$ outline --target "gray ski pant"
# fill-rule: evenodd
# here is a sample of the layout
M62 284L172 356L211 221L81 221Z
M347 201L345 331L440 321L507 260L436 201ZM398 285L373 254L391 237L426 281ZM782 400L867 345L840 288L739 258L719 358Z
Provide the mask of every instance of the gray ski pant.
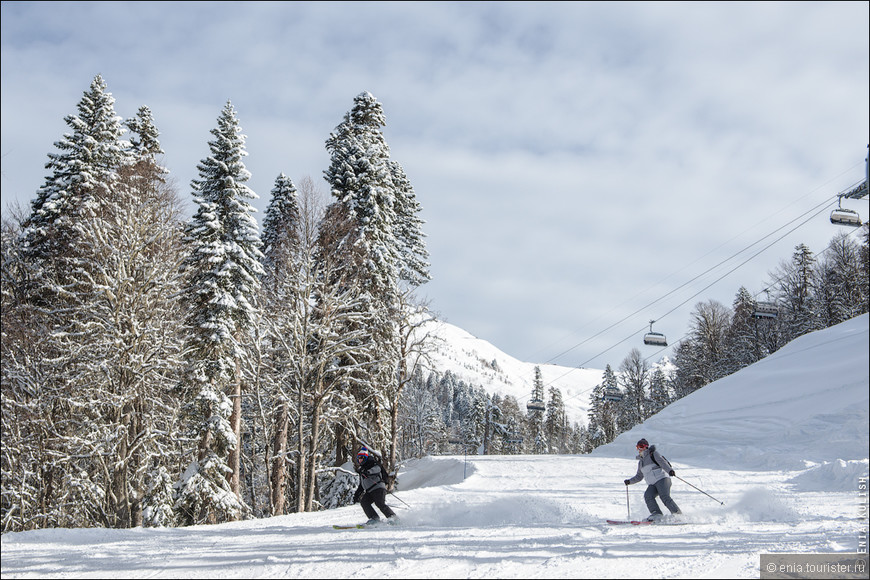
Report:
M651 515L662 515L662 512L656 500L656 497L661 497L662 501L672 514L679 514L681 511L670 495L671 483L670 477L665 477L656 482L655 484L649 485L644 494L644 498Z

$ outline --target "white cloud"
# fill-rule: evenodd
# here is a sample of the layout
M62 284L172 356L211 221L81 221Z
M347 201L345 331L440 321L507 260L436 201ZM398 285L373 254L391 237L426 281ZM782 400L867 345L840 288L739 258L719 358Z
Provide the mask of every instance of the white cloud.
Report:
M170 169L185 194L224 102L232 100L247 138L248 167L263 210L278 172L319 182L328 160L323 143L362 90L370 91L385 105L387 142L413 183L423 208L435 280L422 289L442 316L519 357L537 355L542 337L555 327L587 338L687 281L861 178L868 132L868 5L864 3L141 3L2 3L2 202L31 199L45 177L45 156L66 129L64 122L97 72L105 77L120 115L131 116L142 103L152 108ZM819 252L834 233L824 214L666 318L670 334L682 334L695 301L714 297L729 306L740 284L760 292L767 274L802 241ZM709 276L633 318L626 328L642 327L709 284ZM626 337L622 326L577 349L563 364L579 363ZM867 202L854 203L866 216Z

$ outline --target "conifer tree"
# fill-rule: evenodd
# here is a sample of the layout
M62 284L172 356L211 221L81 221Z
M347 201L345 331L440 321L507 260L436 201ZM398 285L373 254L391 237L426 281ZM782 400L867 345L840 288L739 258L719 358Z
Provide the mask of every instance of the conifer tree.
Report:
M528 408L527 413L528 431L531 438L528 449L531 452L537 454L544 454L549 452L547 438L544 425L544 410L533 408ZM534 373L534 380L532 394L532 400L542 405L544 404L544 386L541 371L539 366L535 366Z
M159 133L154 123L152 112L148 106L140 106L136 116L125 121L124 125L130 130L131 136L129 140L130 146L128 151L134 163L140 160L156 160L156 156L164 154L159 141ZM169 173L163 169L162 173Z
M547 440L547 446L550 453L566 453L569 434L565 407L561 391L556 386L551 386L548 391L549 397L546 409L546 415L544 423L544 428Z
M25 255L31 260L46 260L67 252L75 241L73 225L81 212L91 203L97 190L110 190L117 177L117 169L124 164L128 144L120 140L125 130L114 110L114 97L106 91L107 85L101 76L97 75L77 106L78 114L67 116L64 120L72 131L54 145L59 151L48 155L49 159L45 167L51 172L33 200L31 214L24 224L23 243ZM63 265L56 269L62 273Z
M243 517L246 508L240 499L239 466L242 344L254 314L253 301L262 274L260 244L257 225L252 215L255 210L247 200L256 198L256 194L245 184L250 176L243 162L245 155L244 139L233 107L229 101L220 114L217 127L211 131L214 138L209 144L210 154L198 164L199 178L191 183L197 211L186 227L185 238L188 254L183 268L186 278L186 345L187 367L184 385L188 402L188 416L199 443L195 458L179 483L179 506L185 523L210 522Z
M657 365L652 372L650 380L649 415L654 415L670 404L671 400L668 390L667 378L661 367Z
M390 151L382 132L386 122L382 106L369 92L363 92L354 99L354 105L326 141L331 166L323 173L335 200L333 214L345 216L349 223L344 236L333 247L344 252L346 261L355 272L365 311L370 342L366 360L357 359L353 362L357 369L351 387L362 412L353 415L351 429L368 433L366 440L378 447L393 447L390 425L395 423L389 416L396 408L389 393L400 392L408 373L399 373L403 320L412 315L403 308L402 285L412 288L428 279L428 267L420 229L419 208L408 180L400 166L390 158ZM344 460L339 448L335 462ZM398 384L388 389L395 380Z
M726 357L723 370L728 375L755 362L767 354L760 334L774 322L770 319L761 320L752 316L756 308L756 301L746 288L741 285L735 298L732 308L733 315L726 336Z
M612 391L618 388L618 379L611 366L607 363L601 382L594 388L590 397L589 424L589 435L592 446L596 447L608 443L614 439L618 432L617 419L618 421L619 402L605 400L605 392Z
M422 230L423 221L419 214L422 208L417 200L412 186L403 169L398 162L391 160L389 164L395 195L394 199L395 217L394 231L396 240L399 246L400 255L399 278L412 288L418 287L430 279L428 256L428 252L425 246L425 235Z
M816 259L812 251L804 244L799 244L795 249L790 261L781 263L777 271L773 274L778 292L778 302L781 306L780 317L784 343L788 342L797 337L820 328L819 317L816 310L817 306L814 301L817 282L815 269Z
M291 252L294 246L299 243L299 230L302 217L297 199L298 195L297 189L290 178L282 173L276 178L275 184L271 192L271 198L266 210L263 222L262 235L263 252L266 262L276 268L281 264L288 261L287 255Z

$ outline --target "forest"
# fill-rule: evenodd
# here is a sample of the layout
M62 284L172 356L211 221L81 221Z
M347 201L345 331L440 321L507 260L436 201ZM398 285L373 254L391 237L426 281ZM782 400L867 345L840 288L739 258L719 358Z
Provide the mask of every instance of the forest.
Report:
M362 445L379 452L389 472L395 475L403 460L435 453L518 454L587 453L682 397L765 357L797 336L833 325L868 311L868 228L838 233L818 256L802 245L772 273L765 304L775 305L776 316L758 316L761 302L742 286L730 307L711 300L697 304L670 366L652 365L634 348L614 370L609 364L593 393L587 424L568 421L559 389L546 386L536 368L533 403L522 408L516 398L489 393L427 363L437 344L424 329L434 316L416 291L431 278L418 198L401 165L392 158L382 130L386 123L381 103L364 91L324 143L331 162L324 172L329 204L312 179L277 175L261 225L254 218L242 125L230 101L220 112L192 187L193 215L184 216L179 192L170 182L152 112L143 105L132 119L120 119L105 81L97 75L66 122L68 129L48 155L47 176L28 209L4 213L2 228L2 492L0 510L3 532L55 527L185 526L332 508L351 502L357 477L344 467Z

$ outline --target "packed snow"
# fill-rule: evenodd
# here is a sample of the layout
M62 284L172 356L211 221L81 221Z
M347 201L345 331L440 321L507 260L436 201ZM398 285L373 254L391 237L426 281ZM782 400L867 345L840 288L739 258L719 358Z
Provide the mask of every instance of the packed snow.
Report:
M400 517L398 524L337 531L331 526L365 521L359 506L211 526L163 529L49 529L2 535L2 578L580 578L759 578L759 555L773 553L843 553L867 551L870 362L868 358L868 318L866 314L847 322L797 339L773 355L683 399L590 455L428 457L408 462L399 474L399 489L388 500ZM611 526L604 520L646 517L642 484L626 487L622 481L635 473L634 446L644 436L676 466L672 495L683 511L683 526Z

